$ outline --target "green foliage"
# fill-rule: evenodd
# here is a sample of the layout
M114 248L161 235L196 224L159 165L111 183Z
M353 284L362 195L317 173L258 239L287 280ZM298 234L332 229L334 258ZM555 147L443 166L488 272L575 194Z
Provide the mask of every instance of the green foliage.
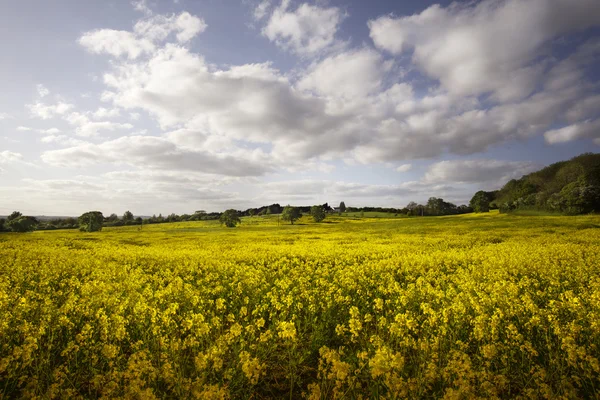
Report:
M287 205L283 210L282 215L282 219L285 221L290 221L291 224L294 224L294 220L295 221L301 217L301 213L299 209L297 207L293 207L289 205Z
M493 192L479 191L472 197L469 204L475 213L489 212L490 208L490 202L494 199Z
M312 217L315 222L320 222L324 220L326 216L326 213L324 207L319 205L316 205L311 207L311 212L310 212Z
M231 228L236 227L237 224L241 222L237 211L233 209L229 209L224 212L223 213L220 218L220 222L221 224L225 224L225 226Z
M123 221L127 223L127 222L131 222L134 221L134 216L130 211L126 211L123 216Z
M11 219L5 224L11 231L16 232L22 233L27 232L31 232L35 230L39 223L39 222L35 217L27 216L20 216Z
M6 222L6 223L10 223L11 221L16 219L22 216L22 213L17 211L14 211L7 217Z
M80 231L87 232L92 232L101 231L104 218L102 213L98 211L91 211L83 214L78 218L78 222L80 227Z
M339 210L342 214L343 213L346 211L346 206L344 202L345 201L342 201L339 206Z
M533 173L526 175L519 179L510 180L498 192L486 192L493 193L491 204L500 208L501 212L532 210L570 214L577 214L600 211L600 154L585 153L570 160L558 162ZM473 199L481 193L477 192Z

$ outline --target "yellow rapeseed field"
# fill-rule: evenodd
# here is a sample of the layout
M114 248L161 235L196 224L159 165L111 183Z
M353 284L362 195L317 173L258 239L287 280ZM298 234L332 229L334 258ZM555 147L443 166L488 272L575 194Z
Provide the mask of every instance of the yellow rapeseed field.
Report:
M0 235L0 398L185 398L216 399L237 398L382 399L405 398L599 398L600 390L600 216L563 217L531 217L491 214L431 218L369 219L329 217L326 223L314 224L303 218L298 225L277 225L275 218L246 218L238 228L228 229L210 221L106 229L96 233L61 231Z

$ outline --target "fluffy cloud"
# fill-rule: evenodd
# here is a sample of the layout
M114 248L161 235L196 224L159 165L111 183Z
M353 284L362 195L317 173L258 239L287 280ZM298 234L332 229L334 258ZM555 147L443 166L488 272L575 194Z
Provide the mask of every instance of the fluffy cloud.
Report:
M264 174L271 170L268 160L260 150L248 151L240 151L234 154L221 154L204 151L196 151L178 146L166 138L150 136L127 136L99 144L85 143L64 149L47 151L42 154L42 160L50 165L68 167L81 167L100 163L125 164L139 167L163 170L193 171L211 174L231 176L256 176Z
M558 129L550 130L544 133L544 137L547 143L554 144L562 143L584 138L594 138L597 144L600 144L600 119L594 120L588 120L590 119Z
M275 8L262 32L264 36L282 48L304 56L314 55L324 50L341 44L334 39L338 28L345 16L339 8L333 7L326 8L306 3L301 4L295 11L290 11L290 0L282 0L281 6Z
M46 119L50 119L56 116L60 116L65 114L75 107L73 104L66 103L61 101L55 104L49 105L39 102L34 104L26 105L29 109L32 116L46 120Z
M128 123L120 123L105 121L91 121L87 115L78 112L74 112L64 117L65 121L76 127L75 131L76 135L84 137L91 137L98 136L100 132L105 131L128 130L133 128L133 125Z
M96 111L92 113L93 118L98 119L119 117L120 115L120 110L117 108L107 109L103 107L99 107Z
M460 95L477 95L490 92L498 101L510 101L524 98L534 90L544 66L544 61L536 62L550 40L560 35L578 31L600 24L600 3L595 0L533 0L524 2L519 0L486 0L478 3L455 3L445 8L435 4L418 14L405 17L384 16L369 22L370 34L377 47L396 55L413 50L412 60L429 76L438 80L450 92Z
M329 57L311 67L308 72L297 84L300 89L313 91L321 95L342 98L349 100L360 98L380 92L386 70L390 66L383 62L382 56L377 52L368 48L364 48L346 52Z
M23 158L22 154L5 150L5 151L0 152L0 164L9 164L15 162L21 161Z
M192 15L187 12L183 12L177 16L173 15L169 17L162 15L158 15L137 22L134 27L134 31L137 36L150 40L152 42L163 42L171 33L175 33L178 42L183 43L187 42L198 34L203 32L208 27L204 20Z
M155 47L151 40L144 38L139 38L133 33L126 31L121 31L109 29L98 30L87 32L79 39L79 44L86 48L89 52L98 54L105 53L118 57L125 55L130 59L135 59L145 53L150 53L154 51Z
M517 162L483 159L478 159L474 160L459 160L443 161L432 164L428 169L424 178L427 183L480 183L501 184L510 179L517 178L534 171L540 168L540 165L530 162Z
M204 31L207 26L203 19L193 16L186 12L176 15L169 16L157 15L139 21L135 24L133 32L108 29L103 29L87 32L79 39L79 43L89 51L98 54L105 53L118 57L126 55L130 59L136 59L141 55L155 52L156 44L164 41L170 34L175 33L177 41L185 44L198 34Z
M42 98L50 94L50 92L43 84L39 84L36 86L39 97Z
M253 12L253 15L255 20L260 20L264 18L268 13L268 10L271 6L271 1L269 0L263 0L256 6Z
M2 120L7 119L12 117L9 114L0 112L0 120Z
M394 169L398 172L407 172L411 170L412 168L412 164L403 164L399 166Z
M105 75L105 81L114 91L110 96L115 104L126 109L141 108L155 116L162 127L166 128L180 124L191 126L190 133L200 135L199 141L209 134L225 136L234 139L260 143L288 144L309 142L313 139L341 126L342 118L326 113L323 101L295 90L281 75L268 64L256 64L233 67L227 70L211 71L202 58L181 47L168 45L145 64L122 64L113 73Z

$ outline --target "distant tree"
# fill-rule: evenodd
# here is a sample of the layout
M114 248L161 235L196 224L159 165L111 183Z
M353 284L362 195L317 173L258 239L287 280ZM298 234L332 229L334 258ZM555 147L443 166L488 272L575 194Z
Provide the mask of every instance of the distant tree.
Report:
M301 213L299 209L297 207L293 207L289 205L287 205L283 210L282 215L282 219L285 221L289 221L293 225L295 221L301 217Z
M141 217L137 217L136 219L135 217L135 223L139 225L141 225L143 223L143 219Z
M315 205L316 206L312 206L310 212L312 217L315 222L320 222L324 220L326 216L326 212L323 206Z
M91 211L83 214L78 218L79 225L80 227L80 231L89 232L94 232L102 230L102 225L104 218L101 212L97 211Z
M21 232L19 233L27 232L31 232L35 230L39 223L39 222L35 217L27 216L22 216L22 215L16 218L13 218L8 222L6 224L9 229L14 232Z
M470 201L469 205L473 209L475 213L489 212L490 209L489 204L492 200L487 192L483 191L477 191Z
M113 213L107 218L107 222L114 222L118 221L119 218L118 217L115 213Z
M5 226L6 220L7 219L2 218L0 218L0 232L2 232L7 230L9 229Z
M253 217L255 213L255 210L254 209L250 209L248 212L248 215L251 217Z
M346 211L346 206L344 202L345 201L342 201L339 206L339 210L342 214L343 213Z
M134 221L134 216L130 211L126 211L123 216L122 220L126 223Z
M270 215L271 214L271 210L270 207L267 207L265 210L264 214L266 215Z
M227 228L228 227L231 228L236 227L237 224L241 222L237 211L233 209L229 209L222 213L220 220L221 224L225 224Z

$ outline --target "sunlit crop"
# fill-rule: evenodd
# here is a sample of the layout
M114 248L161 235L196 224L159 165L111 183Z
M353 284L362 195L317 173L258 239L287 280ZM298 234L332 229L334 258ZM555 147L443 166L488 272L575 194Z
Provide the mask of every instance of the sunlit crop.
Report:
M87 398L94 397L223 399L228 398L477 398L593 398L600 395L600 217L518 217L493 214L488 216L356 220L330 217L322 224L313 224L305 217L295 225L277 225L276 218L248 218L232 230L208 221L106 229L95 233L60 231L0 235L0 398Z

